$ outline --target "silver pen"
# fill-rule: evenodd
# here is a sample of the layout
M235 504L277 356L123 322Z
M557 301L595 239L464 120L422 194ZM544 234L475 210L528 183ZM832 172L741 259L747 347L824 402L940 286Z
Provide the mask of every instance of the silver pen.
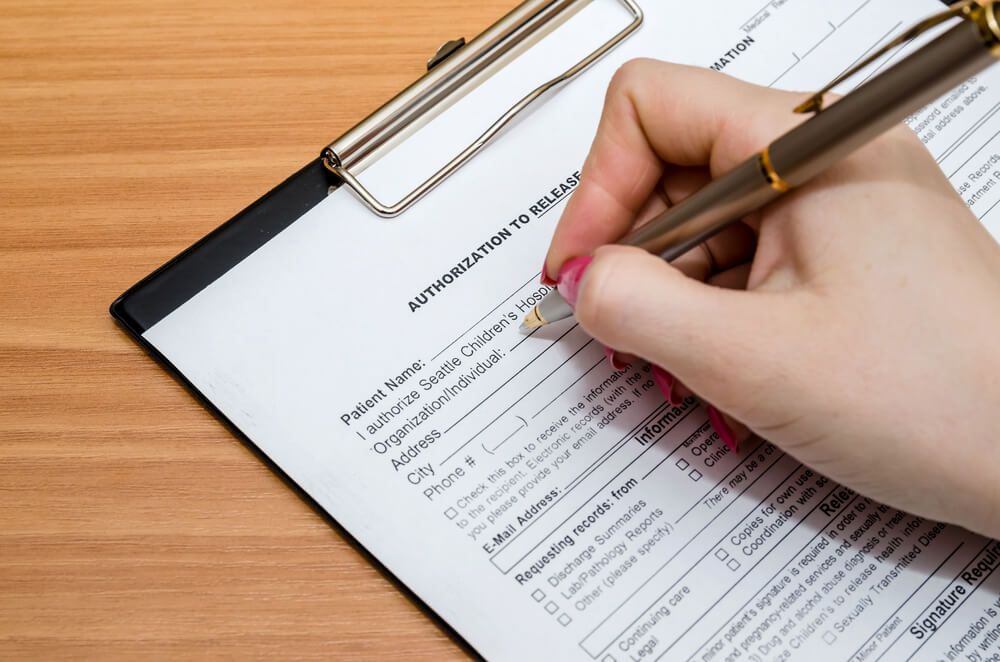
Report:
M992 63L1000 56L1000 21L995 0L964 0L943 12L923 20L829 84L794 110L815 115L774 141L769 146L623 238L620 244L640 247L667 260L674 259L736 221L810 179ZM824 94L889 51L909 41L934 26L960 16L960 23L824 109ZM520 328L523 333L571 316L574 312L556 290L550 291L526 317Z

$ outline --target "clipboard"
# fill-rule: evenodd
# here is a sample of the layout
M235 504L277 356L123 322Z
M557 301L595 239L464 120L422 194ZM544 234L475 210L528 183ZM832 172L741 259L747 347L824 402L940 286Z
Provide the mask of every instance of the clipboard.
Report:
M404 213L478 153L522 112L569 82L636 31L643 24L643 12L635 0L617 0L632 18L629 23L570 67L536 87L499 114L478 137L399 200L387 204L360 182L358 174L437 114L493 74L592 0L526 0L469 42L462 38L445 42L428 61L426 73L322 150L320 155L223 224L128 289L110 305L110 314L125 331L293 490L461 646L478 659L484 658L455 630L348 531L261 449L165 356L143 334L312 209L333 192L345 186L365 204L375 218L392 219Z
M613 374L595 369L606 361L592 339L574 327L500 347L489 342L509 337L524 299L516 297L537 275L510 291L509 275L526 276L544 225L527 222L526 210L539 217L554 208L555 200L522 208L526 200L500 200L513 189L495 186L496 166L515 165L504 172L507 183L552 182L582 160L583 135L604 86L596 71L528 119L509 138L496 141L494 161L473 158L506 124L622 42L643 23L643 14L631 0L602 0L602 6L626 11L632 19L612 36L605 18L587 23L592 51L579 60L576 52L541 47L519 61L520 52L589 1L526 1L469 44L457 40L444 45L428 64L428 73L322 151L318 157L258 201L126 292L110 308L115 319L322 517L472 656L523 660L537 650L546 659L617 659L621 650L653 650L666 630L676 631L669 614L690 616L678 626L684 630L659 656L665 655L722 602L723 624L706 639L697 635L698 650L715 650L712 640L743 607L723 602L735 586L756 571L729 557L739 553L736 547L715 556L731 534L745 524L780 486L812 481L840 505L823 517L837 518L849 495L784 455L770 453L743 459L710 452L681 450L709 429L695 407L671 409L657 394L643 395L641 372L629 376L632 396ZM431 136L435 141L455 127L448 109L466 91L512 72L518 77L521 99L493 117L477 139L448 159L445 142L430 145L445 164L414 187L413 164L425 162L429 141L408 141L433 114L447 130ZM655 471L683 471L692 486L706 476L720 486L746 462L761 470L709 518L684 518L701 504L703 487L693 487L698 497L668 529L649 531L664 511L646 509L685 490L675 481L643 481ZM412 297L425 282L423 293L440 292L481 256L491 252L482 241L492 229L491 247L513 236L510 226L526 241L506 243L509 260L486 263L448 292L483 305L462 319L461 328L491 305L498 304L456 338L454 320L444 316L407 317L429 301ZM606 573L594 593L577 596L587 582L574 583L572 570L595 558L587 572L599 577L634 534L647 553L669 534L686 541L648 577L634 574L620 583L619 574L636 565L629 559ZM360 236L360 246L378 248L398 261L391 281L372 279L391 306L371 306L369 325L342 325L345 310L365 310L371 300L365 288L350 286L366 266L367 253L339 241ZM829 26L850 24L877 45L898 14L890 4L861 0L857 9L838 7L814 13ZM678 57L665 48L661 28L697 33L697 18L714 31L716 16L692 15L679 22L663 5L647 5L649 31L631 43L666 60ZM902 599L897 613L942 567L973 563L988 545L971 537L959 543L907 598L903 588L885 600ZM570 482L540 463L557 451L568 455L579 443L582 450ZM526 94L525 72L536 73L538 54L565 70ZM619 591L612 611L583 613L589 597L599 597L612 576ZM428 223L437 219L468 244L466 253L453 241L423 243ZM705 602L715 600L705 611L692 602L670 612L689 590L673 591L686 576L694 578ZM385 203L383 193L368 191L358 180L358 174L373 163L372 181L395 185L397 200ZM600 438L594 430L551 438L570 417L581 427L597 417L610 433ZM384 336L382 348L375 356L358 351L331 351L330 347L370 347L373 331L405 329L413 333ZM421 388L430 396L421 400L417 391L393 393L423 369L439 380ZM488 214L468 215L466 224L451 224L470 200L487 200L497 207ZM702 65L719 52L721 38L712 44L680 39L682 47L699 52ZM798 529L817 509L819 501L774 544L768 555L796 529L821 536L826 524ZM465 476L499 483L488 489L484 482L451 498L444 492ZM543 144L553 159L521 159L523 142ZM577 542L620 542L597 560L591 546L569 553ZM760 69L774 85L803 59L796 56L796 65L774 62L774 70ZM657 574L687 549L694 562L681 562L677 579ZM519 638L497 628L490 590L508 625L521 628ZM368 374L364 392L348 381L365 371L366 362L379 362L380 372ZM532 474L514 467L537 448L532 439L542 445ZM543 408L513 409L534 393L545 394ZM472 160L448 187L420 202L420 198ZM823 26L812 50L837 47ZM450 419L432 417L454 397L458 414ZM613 481L617 494L628 497L619 508L604 500ZM586 533L609 512L620 518L594 533ZM436 483L421 483L435 463L444 470ZM502 405L479 407L510 384ZM738 501L748 514L730 512L732 521L716 519ZM437 439L461 441L432 457ZM495 453L524 427L531 435ZM568 363L564 381L544 382ZM405 288L386 293L385 284L404 280ZM325 383L330 375L344 378L345 388ZM538 424L529 425L519 414L532 418L548 411ZM425 260L405 260L418 245ZM456 192L464 185L478 197L463 198ZM625 525L636 515L646 518L634 529ZM496 436L488 446L480 435L488 430ZM518 347L524 348L511 362L501 362ZM760 493L744 495L763 478ZM361 342L331 344L331 337ZM499 94L482 95L491 103L498 103ZM478 473L461 473L479 461ZM742 31L741 14L730 23ZM671 434L670 449L658 445ZM505 415L510 426L493 425ZM591 438L610 442L586 446ZM852 50L869 42L850 41ZM787 557L790 564L806 547ZM589 375L576 392L566 393ZM475 512L458 501L473 502ZM964 544L969 552L954 556ZM857 52L844 50L843 60ZM345 283L335 291L327 285Z

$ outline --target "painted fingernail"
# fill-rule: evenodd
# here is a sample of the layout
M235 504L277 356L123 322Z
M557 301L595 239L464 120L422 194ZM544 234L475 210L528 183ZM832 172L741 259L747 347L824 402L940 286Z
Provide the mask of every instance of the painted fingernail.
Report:
M614 369L618 371L624 370L629 364L623 361L620 355L616 351L609 347L601 345L609 362Z
M579 284L586 269L592 260L592 256L581 256L567 261L560 270L557 285L557 289L564 299L571 307L575 307L578 297Z
M543 265L541 273L541 284L549 286L555 286L556 282L549 277L547 273L547 265L543 260Z
M738 444L735 436L717 409L710 405L707 408L708 418L713 428L723 442L731 451L736 452L738 449Z
M674 377L672 375L656 365L651 365L654 381L660 389L663 394L672 405L676 406L682 403L680 398L673 394Z

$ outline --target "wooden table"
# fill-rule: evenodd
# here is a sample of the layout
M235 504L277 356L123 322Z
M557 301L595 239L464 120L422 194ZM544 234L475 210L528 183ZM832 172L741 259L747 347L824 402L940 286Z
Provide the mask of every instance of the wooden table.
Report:
M474 35L513 6L516 0L387 0L310 2L209 0L4 3L0 11L0 397L0 659L254 658L263 656L349 660L467 660L467 655L249 452L113 324L106 307L123 290L221 223L318 154L319 149L421 73L429 56L448 38Z

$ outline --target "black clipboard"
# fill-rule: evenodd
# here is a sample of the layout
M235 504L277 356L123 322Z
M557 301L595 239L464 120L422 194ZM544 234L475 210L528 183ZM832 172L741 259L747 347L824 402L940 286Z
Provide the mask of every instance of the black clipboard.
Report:
M455 630L322 507L230 420L161 353L143 337L143 333L287 227L328 195L329 188L341 184L318 157L236 215L129 289L111 304L110 314L136 342L177 380L314 511L342 536L358 552L474 659L485 659Z
M339 182L324 166L321 159L317 158L242 211L128 290L111 304L110 314L136 342L176 379L289 487L385 577L472 657L481 660L485 659L456 631L340 524L230 420L161 353L143 337L143 333L299 218L327 195L330 186L338 186Z
M480 150L522 110L579 74L635 31L643 23L642 9L632 0L618 0L633 16L629 24L570 68L531 91L503 113L469 146L397 203L383 204L355 178L356 171L398 142L438 108L445 106L503 66L506 59L559 23L590 0L526 0L467 44L463 38L446 42L427 63L427 73L328 146L312 161L233 217L128 289L110 305L110 314L130 336L314 510L457 643L476 659L485 659L477 650L366 548L265 453L145 337L144 333L284 230L337 189L346 185L379 217L394 217L407 209Z

